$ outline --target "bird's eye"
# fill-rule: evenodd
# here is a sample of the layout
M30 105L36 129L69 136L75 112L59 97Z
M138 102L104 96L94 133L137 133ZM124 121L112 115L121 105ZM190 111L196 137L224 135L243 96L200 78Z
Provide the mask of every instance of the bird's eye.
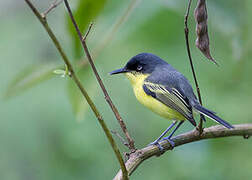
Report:
M138 65L136 70L139 71L140 71L144 68L140 65Z

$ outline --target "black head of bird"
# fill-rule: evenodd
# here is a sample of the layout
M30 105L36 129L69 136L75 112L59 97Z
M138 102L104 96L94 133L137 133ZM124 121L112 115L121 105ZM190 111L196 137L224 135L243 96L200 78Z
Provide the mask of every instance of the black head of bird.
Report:
M115 74L131 72L131 73L135 73L150 74L154 71L156 67L167 64L167 63L157 56L153 54L149 53L141 53L131 58L123 68L110 72L111 75Z

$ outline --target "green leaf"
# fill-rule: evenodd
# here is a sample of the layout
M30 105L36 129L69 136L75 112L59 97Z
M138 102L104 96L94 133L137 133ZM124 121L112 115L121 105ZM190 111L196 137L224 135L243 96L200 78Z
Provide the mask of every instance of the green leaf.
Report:
M91 21L95 19L101 11L103 8L107 0L79 0L77 7L77 8L74 12L73 10L73 14L81 32L84 32L87 28ZM75 56L76 56L75 59L79 59L81 56L81 46L80 41L77 35L77 33L69 17L68 18L68 30L73 40Z
M27 67L22 71L18 73L14 79L10 82L4 95L5 98L9 98L14 96L25 91L26 90L31 88L38 84L43 82L53 77L53 70L60 67L58 66L60 65L52 64L41 64L37 65L34 65Z
M57 69L53 71L54 74L61 75L65 75L66 73L66 71L61 69Z
M86 100L81 93L79 89L76 85L72 80L73 79L69 79L67 86L67 90L69 99L73 109L73 111L76 117L77 121L80 121L84 119L86 111L89 109L89 105L87 104ZM82 84L87 91L90 97L94 97L97 92L99 88L97 88L97 83L89 76L93 73L87 68L83 68L85 69L80 69L82 70L78 72L77 75L80 79Z
M67 77L65 76L70 75L68 68L67 64L66 66L65 64L65 70L59 69L54 70L53 73L59 75L61 75L61 77Z

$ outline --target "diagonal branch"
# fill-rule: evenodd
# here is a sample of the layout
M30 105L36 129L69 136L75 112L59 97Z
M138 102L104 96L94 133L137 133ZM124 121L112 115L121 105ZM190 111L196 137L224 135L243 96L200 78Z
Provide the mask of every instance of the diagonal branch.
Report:
M93 22L91 22L86 33L83 37L81 41L86 41L86 39L90 32L93 25Z
M114 23L114 24L111 25L111 29L107 30L109 31L105 33L104 38L100 41L98 45L96 45L93 51L93 59L94 59L98 56L99 56L103 49L109 45L111 43L121 27L127 21L134 10L140 3L143 0L131 0L128 6ZM84 60L86 60L85 58L80 60L79 59L78 65L79 67L83 67L87 65L87 61Z
M46 18L47 14L49 14L51 10L52 10L57 7L57 6L63 2L63 0L60 0L58 3L58 0L54 0L52 4L50 6L45 12L41 13L41 16L44 18Z
M205 128L202 134L200 136L198 131L196 130L191 131L177 136L171 139L175 143L175 147L201 140L207 139L211 139L223 137L236 136L242 136L245 138L243 139L248 139L252 134L252 124L240 124L238 125L234 125L235 129L228 129L224 127L219 125L210 127L209 128ZM129 174L130 175L133 173L142 162L154 156L159 156L160 152L157 146L148 146L146 147L138 150L134 153L130 155L130 157L125 164ZM166 141L163 141L159 143L164 147L164 151L172 150L170 143ZM114 180L122 180L122 178L121 169L116 176L115 175Z
M83 96L84 96L92 110L101 126L106 135L107 138L110 143L117 158L120 164L120 166L126 174L127 175L127 173L122 156L107 126L100 113L91 99L81 83L79 79L76 75L74 69L62 48L58 40L49 26L46 20L29 0L25 0L25 1L39 20L47 32L56 47L60 54L63 60L68 68L70 75L80 90ZM123 179L128 179L128 176L127 176Z
M95 66L92 58L89 52L85 39L87 39L84 37L83 39L83 36L79 29L77 24L74 18L67 0L64 0L66 8L67 8L69 15L76 30L78 34L80 40L82 44L84 51L91 66L99 84L104 94L105 98L107 102L111 108L122 129L127 139L129 148L132 153L136 151L136 148L135 148L133 139L130 136L127 129L125 124L117 109L113 103L103 83L102 79L101 79L97 70Z
M193 62L192 60L190 48L188 34L189 36L188 22L188 18L190 10L192 0L188 0L188 4L186 12L184 21L185 27L184 29L186 42L187 51L189 59L190 64L192 71L195 84L197 91L199 101L202 106L202 102L201 95L198 83L196 76L196 74L194 68ZM200 115L200 122L198 126L199 132L201 133L203 132L202 123L203 125L204 116L202 115Z

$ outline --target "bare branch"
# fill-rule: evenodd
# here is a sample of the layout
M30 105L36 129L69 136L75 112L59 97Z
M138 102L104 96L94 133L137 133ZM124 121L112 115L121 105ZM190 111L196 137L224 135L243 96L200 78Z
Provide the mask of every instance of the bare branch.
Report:
M87 36L88 36L91 29L93 25L93 23L91 22L86 33L83 38L82 41L86 41Z
M74 18L70 8L67 0L64 0L66 6L68 10L70 17L77 32L83 47L84 51L91 66L99 84L104 94L105 98L107 102L111 108L122 129L127 139L129 146L131 152L135 152L136 150L133 139L130 136L127 129L125 124L117 109L113 103L103 83L102 79L101 79L97 70L95 66L92 58L89 52L87 45L85 41L83 41L83 37Z
M190 48L189 41L188 33L189 35L188 22L188 18L190 10L191 5L191 1L193 0L188 0L188 4L185 16L184 22L185 28L184 27L185 36L187 51L189 59L190 64L192 71L195 84L197 91L199 101L202 106L202 102L201 95L198 83L196 76L195 69L194 71L194 66L192 60ZM198 126L198 129L201 134L203 131L202 125L203 123L204 118L205 120L204 115L200 115L200 122Z
M252 124L241 124L237 125L234 125L235 129L228 129L224 127L219 125L210 127L209 128L205 128L202 134L200 136L198 131L196 130L191 131L177 136L171 139L175 143L175 147L185 144L189 143L206 139L210 139L223 137L236 136L242 136L247 138L252 135ZM156 156L160 155L160 152L157 146L148 146L146 147L138 150L134 153L130 155L130 157L125 164L129 174L130 175L133 173L142 162L154 156ZM169 142L165 141L163 141L159 143L164 147L164 151L172 150L172 147ZM116 176L115 175L114 180L122 180L122 178L121 169Z
M129 145L120 134L116 131L111 130L111 133L118 137L123 144L129 148Z
M58 40L47 23L47 21L42 16L39 12L29 0L25 0L28 5L39 20L45 29L52 40L54 44L59 52L63 60L68 68L72 78L80 90L82 94L85 98L92 110L101 126L106 135L107 138L110 143L117 158L119 162L122 169L127 173L124 163L123 159L119 150L106 124L103 119L103 118L93 102L84 88L79 79L76 75L74 69L62 48ZM125 179L129 179L127 175Z
M108 94L106 89L100 77L92 59L85 41L82 35L74 18L71 10L67 0L64 0L65 5L68 11L69 15L76 30L78 34L80 40L82 44L84 51L91 66L93 71L102 90L105 96L106 101L107 101L111 108L114 113L114 114L121 126L123 131L128 139L131 152L135 152L136 150L134 146L134 142L129 135L125 124L122 119L117 109L114 105L111 99ZM127 180L128 178L128 174L126 168L124 164L125 163L120 160L119 160L121 168L122 168L123 179Z
M46 18L47 14L49 14L50 11L55 8L64 1L62 0L60 0L58 3L58 0L54 0L52 4L50 6L45 12L41 13L41 16L44 18Z
M98 55L99 57L99 55L104 48L108 46L108 44L112 42L113 39L122 25L127 21L129 17L132 13L133 11L136 7L142 0L131 0L128 6L122 14L115 22L104 36L104 37L94 49L93 52L93 59L95 60ZM78 61L78 65L79 67L83 67L87 65L88 64L86 60L87 59L83 59Z

